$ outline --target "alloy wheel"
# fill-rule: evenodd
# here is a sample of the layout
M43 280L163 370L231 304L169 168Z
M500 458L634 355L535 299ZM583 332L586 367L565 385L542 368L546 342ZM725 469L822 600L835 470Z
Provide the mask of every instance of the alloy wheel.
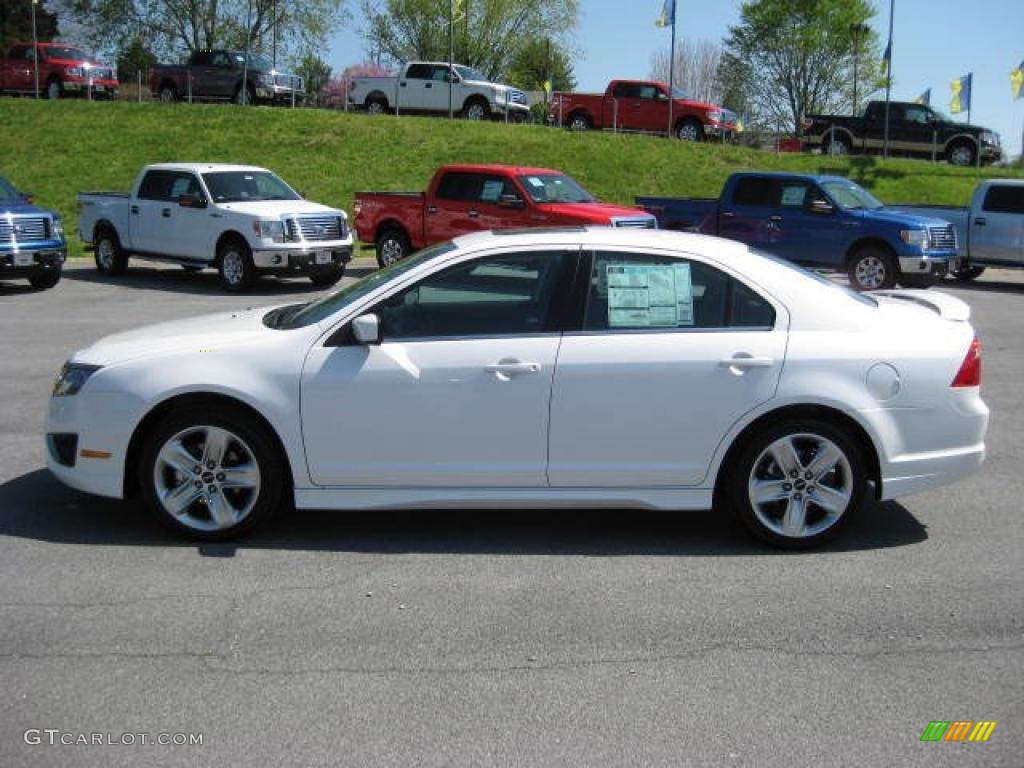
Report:
M470 120L483 120L486 116L486 112L483 106L478 103L472 103L466 110L466 117Z
M108 237L103 237L97 245L96 253L97 259L104 271L108 271L112 270L114 261L114 248L112 243Z
M380 253L380 259L383 266L390 266L403 258L404 250L401 242L395 238L389 237L382 242Z
M230 249L223 254L222 261L222 270L225 281L232 285L237 285L242 282L244 274L244 264L242 255L236 249Z
M680 126L677 135L680 140L694 142L698 141L699 137L697 128L695 124L691 122L686 122Z
M863 257L856 265L855 274L858 285L865 290L874 290L880 288L885 283L886 275L886 265L881 258L872 255Z

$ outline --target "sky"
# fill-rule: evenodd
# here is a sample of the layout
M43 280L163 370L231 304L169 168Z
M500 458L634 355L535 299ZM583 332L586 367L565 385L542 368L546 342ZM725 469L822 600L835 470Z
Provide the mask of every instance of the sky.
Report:
M999 132L1005 150L1013 157L1021 153L1024 130L1024 99L1013 102L1008 72L1024 60L1024 0L896 0L892 62L894 83L893 100L911 100L930 87L933 107L949 113L950 81L972 71L974 75L971 122ZM573 65L580 90L601 91L612 78L644 78L649 76L652 56L657 50L669 50L670 29L658 29L655 25L663 0L580 0L580 22L571 40L578 53ZM741 3L737 0L677 0L677 35L679 39L721 41L729 26L738 22ZM333 36L327 61L337 73L346 66L366 60L365 45L359 33L361 15L357 4L349 0L350 22ZM883 42L888 35L889 1L876 0L872 25ZM955 117L966 121L966 113Z

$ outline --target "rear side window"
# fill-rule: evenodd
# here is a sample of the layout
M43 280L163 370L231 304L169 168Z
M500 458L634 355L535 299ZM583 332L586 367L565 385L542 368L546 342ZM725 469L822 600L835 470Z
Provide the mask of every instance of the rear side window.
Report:
M175 175L169 171L149 171L144 177L139 189L138 196L141 199L154 200L170 200L170 189Z
M723 329L728 328L772 329L776 320L774 309L769 302L747 286L723 272L702 262L657 255L598 252L594 256L583 330L596 331L615 330Z
M449 172L444 175L439 183L436 195L440 199L456 201L475 201L479 199L481 187L484 177L479 174L460 172Z
M633 83L618 83L613 90L613 97L618 98L639 98L640 96L639 91L640 89L638 85Z
M763 177L742 177L737 183L733 193L733 201L736 205L759 207L774 207L775 190L773 180Z
M983 206L985 212L1024 214L1024 185L995 185L990 187L986 194Z
M207 66L211 65L212 55L211 51L201 50L196 52L193 54L192 61L193 65L202 66Z
M406 72L406 78L409 79L428 80L432 79L433 69L429 64L414 64L409 66Z

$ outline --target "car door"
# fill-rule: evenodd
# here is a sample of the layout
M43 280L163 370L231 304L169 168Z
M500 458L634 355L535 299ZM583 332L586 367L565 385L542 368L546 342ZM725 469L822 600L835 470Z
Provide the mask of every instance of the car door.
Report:
M479 229L486 230L525 227L536 225L527 209L524 196L511 179L498 175L486 175L480 180L476 222Z
M983 262L1024 266L1024 184L1007 184L991 183L984 196L980 212L972 210L970 224L970 258Z
M663 132L667 130L668 110L669 101L666 93L660 88L652 84L646 84L640 87L640 107L636 114L639 118L637 129L650 132Z
M777 223L771 219L777 198L777 189L773 177L752 174L736 178L731 189L719 204L718 234L722 237L736 240L758 248L773 252L781 237L781 233Z
M29 45L12 46L8 59L2 63L4 71L2 79L6 87L12 90L27 91L34 89L34 49ZM44 87L46 83L40 82L40 88Z
M428 83L433 91L433 66L420 63L409 65L404 75L398 79L398 88L399 110L421 111L427 108Z
M301 382L301 415L307 462L312 481L320 486L457 487L546 487L548 420L552 378L560 339L561 297L575 269L579 250L519 250L473 255L397 290L367 311L378 315L383 336L380 345L356 345L343 326L326 344L320 343L308 354Z
M844 247L837 247L836 242L844 237L843 224L834 205L830 213L825 213L822 207L815 208L812 203L819 202L832 203L818 186L809 180L794 178L779 178L774 181L770 209L768 209L767 226L771 228L772 234L771 252L781 257L799 264L836 266L836 261L845 251Z
M930 156L933 146L933 134L932 111L928 107L921 105L897 105L901 114L899 120L893 123L891 139L891 145L896 151L912 154Z
M432 66L431 80L424 83L423 97L423 104L422 109L433 112L447 112L449 107L449 87L450 70L446 64ZM462 107L462 101L457 88L451 94L453 108L457 113Z
M445 173L438 182L433 200L427 201L424 213L425 231L428 242L439 242L482 229L480 197L486 174L467 171L450 171Z
M565 332L559 353L552 394L548 476L552 487L616 487L697 486L708 483L708 468L723 437L743 415L774 396L785 357L789 317L784 307L733 276L698 259L667 253L599 250L593 254L582 330Z
M639 87L636 83L620 82L613 89L611 99L606 99L604 103L604 127L616 130L639 130L640 122L641 101L639 97Z
M168 189L164 203L159 210L159 216L154 218L154 238L157 253L168 256L209 261L213 256L210 246L210 216L203 205L206 195L197 176L191 172L175 171L170 173ZM182 205L183 199L187 205Z
M204 88L210 96L220 99L234 99L236 85L240 79L240 71L243 67L245 61L239 62L235 61L230 53L225 51L216 51L211 54L209 66L204 68L202 76L205 82ZM255 75L250 73L249 78L252 83L255 79Z
M150 170L144 176L135 197L129 200L129 221L132 249L139 252L157 254L163 253L164 241L164 211L170 207L170 193L174 175L170 170Z

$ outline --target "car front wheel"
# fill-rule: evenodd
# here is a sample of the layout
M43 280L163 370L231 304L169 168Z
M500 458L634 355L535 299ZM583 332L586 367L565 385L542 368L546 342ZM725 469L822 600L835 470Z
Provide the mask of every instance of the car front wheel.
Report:
M860 249L850 260L848 267L848 276L850 284L858 291L867 291L893 288L897 279L897 269L895 261L891 255L880 248L872 247L866 247Z
M31 275L28 279L31 286L37 290L46 290L55 287L60 281L62 274L61 266L37 272Z
M236 239L230 239L223 243L218 250L218 262L221 281L224 288L231 292L242 292L251 287L256 277L256 272L248 246Z
M805 549L817 546L833 536L862 503L867 485L862 455L855 442L843 431L829 423L815 420L795 420L781 423L756 435L740 454L729 480L732 505L742 521L755 536L778 547L790 549Z
M196 539L222 539L237 536L269 518L283 502L286 480L281 458L271 436L252 418L228 408L206 406L187 410L173 411L157 426L144 447L139 479L145 503L160 520L179 532Z

